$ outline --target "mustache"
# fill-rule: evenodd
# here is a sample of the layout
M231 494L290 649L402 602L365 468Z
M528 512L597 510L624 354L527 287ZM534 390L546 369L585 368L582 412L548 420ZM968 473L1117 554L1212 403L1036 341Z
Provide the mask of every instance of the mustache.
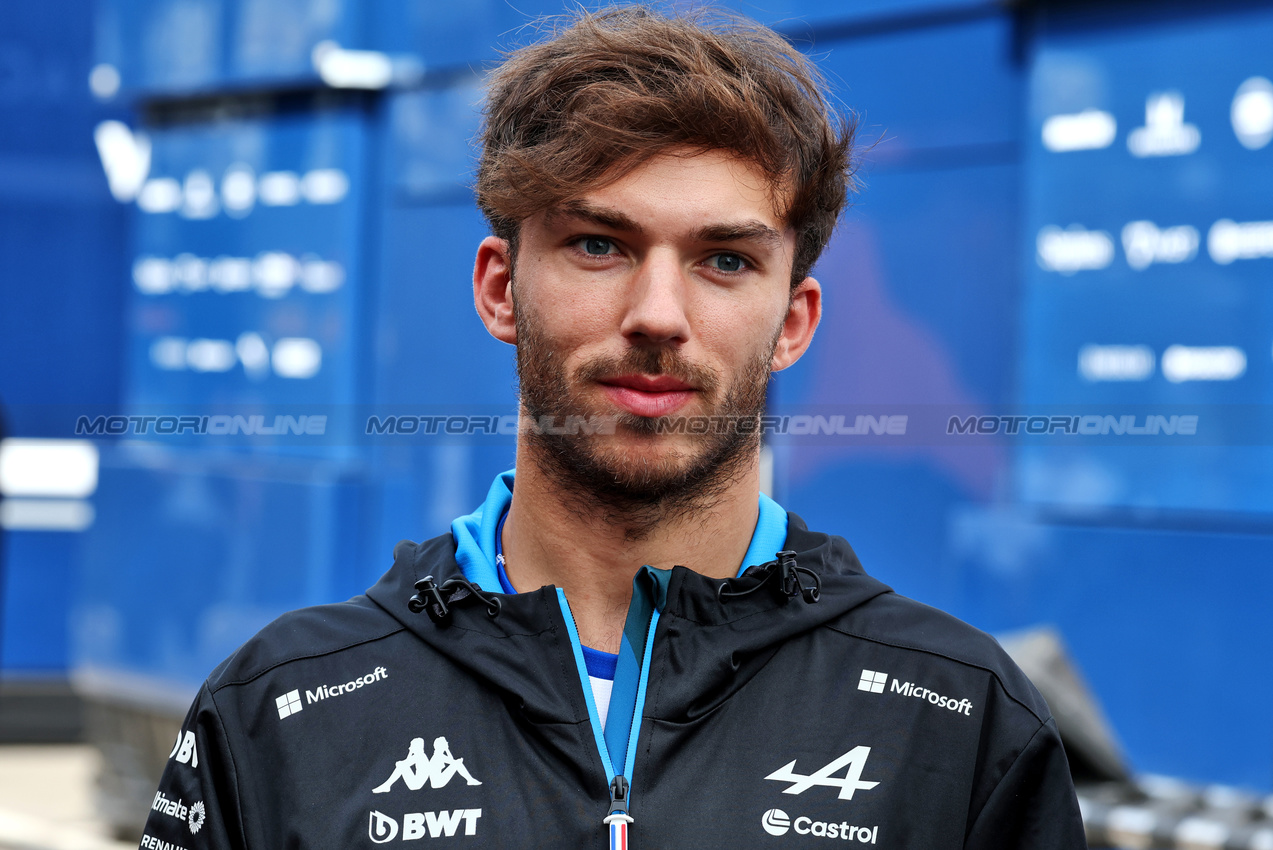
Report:
M577 373L581 381L592 382L616 375L638 373L654 377L665 376L681 381L694 387L709 397L714 395L720 384L720 378L714 370L690 362L673 349L661 347L657 348L632 348L621 356L595 358L581 365Z

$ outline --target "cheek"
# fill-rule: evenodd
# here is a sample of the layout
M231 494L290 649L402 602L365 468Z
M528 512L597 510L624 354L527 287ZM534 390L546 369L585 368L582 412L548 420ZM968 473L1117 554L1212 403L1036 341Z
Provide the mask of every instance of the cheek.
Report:
M785 313L786 303L784 299L781 313L772 305L767 305L770 309L760 309L754 305L716 312L700 323L699 339L705 349L716 353L723 361L734 367L752 363L756 359L768 359L774 340L780 329Z

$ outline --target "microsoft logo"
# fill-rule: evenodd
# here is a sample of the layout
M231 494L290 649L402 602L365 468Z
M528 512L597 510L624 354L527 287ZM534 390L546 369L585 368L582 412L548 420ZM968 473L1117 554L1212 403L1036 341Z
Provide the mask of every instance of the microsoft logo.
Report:
M884 672L878 672L863 669L858 687L859 690L874 693L882 693L888 680L888 674Z
M293 714L298 713L303 710L303 706L301 702L298 688L276 698L276 704L280 719L285 718Z

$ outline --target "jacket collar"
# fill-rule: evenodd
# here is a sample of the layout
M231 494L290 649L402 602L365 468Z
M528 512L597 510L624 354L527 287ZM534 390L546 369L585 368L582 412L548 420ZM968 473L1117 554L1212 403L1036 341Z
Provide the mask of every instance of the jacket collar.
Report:
M502 591L495 562L497 533L500 519L511 503L516 470L508 470L495 477L482 504L470 514L459 517L452 522L451 529L456 545L455 558L464 576L485 591L498 593ZM750 566L766 563L773 559L787 537L787 513L772 499L761 492L759 496L759 514L748 549L739 568L739 576Z

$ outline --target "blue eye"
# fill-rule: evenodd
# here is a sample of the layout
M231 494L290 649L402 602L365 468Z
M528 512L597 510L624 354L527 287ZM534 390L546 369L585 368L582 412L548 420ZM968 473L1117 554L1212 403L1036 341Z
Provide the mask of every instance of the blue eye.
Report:
M603 238L595 237L585 237L579 242L584 252L590 255L599 256L610 254L614 251L614 246L612 241Z
M718 270L726 272L737 272L742 270L746 265L746 261L737 254L727 253L713 255L708 263Z

